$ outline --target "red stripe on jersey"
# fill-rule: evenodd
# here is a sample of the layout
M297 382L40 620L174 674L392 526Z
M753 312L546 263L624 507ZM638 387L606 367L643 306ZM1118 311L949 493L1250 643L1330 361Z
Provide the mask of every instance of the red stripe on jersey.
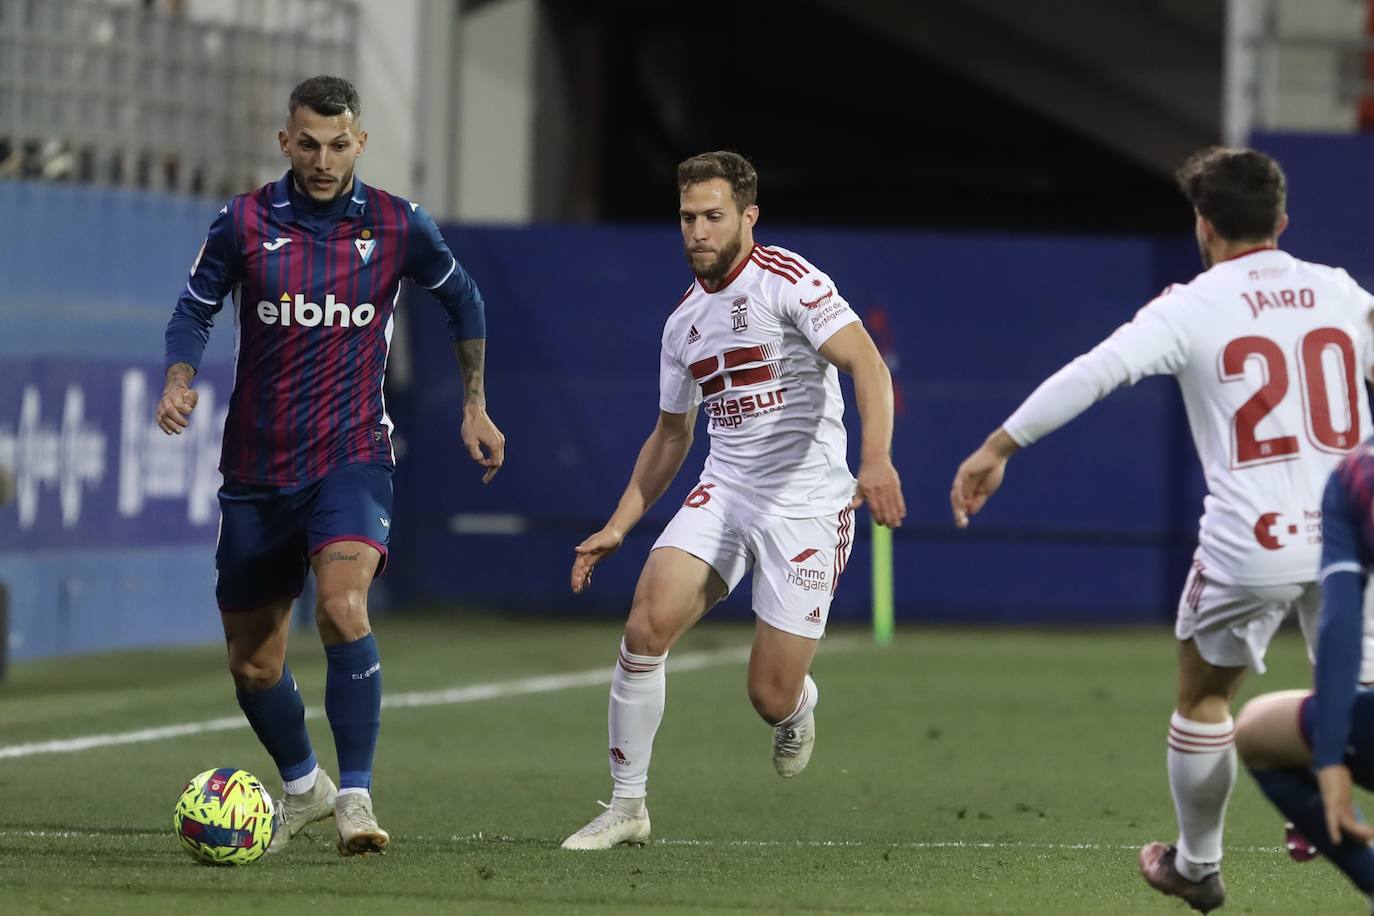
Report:
M809 273L812 269L809 265L802 261L797 257L790 256L777 249L764 246L759 246L760 251L778 260L791 265L801 270L803 274Z
M723 391L726 386L725 376L721 375L702 383L700 387L704 396L710 396Z
M777 378L778 374L775 366L770 364L758 367L739 370L729 373L731 387L741 387L765 382Z
M691 294L695 288L695 282L689 286L679 299L678 303L674 306L674 310L682 305Z
M763 269L776 274L788 280L790 283L794 284L798 281L793 275L773 266L759 258L751 255L750 260L755 264Z
M767 345L757 345L757 346L727 350L724 355L724 368L731 369L748 363L762 361L768 358L766 349Z
M695 380L699 381L715 372L718 367L718 357L712 356L689 364L689 370Z
M768 253L766 249L756 248L752 254L762 262L771 264L781 270L799 279L806 273L803 269L790 263L775 255Z

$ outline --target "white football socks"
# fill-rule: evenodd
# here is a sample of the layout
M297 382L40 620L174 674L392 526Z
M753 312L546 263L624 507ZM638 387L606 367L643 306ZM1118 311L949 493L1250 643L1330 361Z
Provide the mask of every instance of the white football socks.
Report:
M1197 881L1220 869L1225 811L1236 780L1237 756L1234 744L1235 727L1230 716L1223 723L1203 723L1190 720L1175 711L1170 722L1167 761L1170 785L1179 824L1178 854L1175 861L1178 871L1189 880Z
M614 783L614 797L624 799L643 798L646 794L646 784L654 737L662 719L666 700L665 654L658 656L637 655L629 652L622 639L619 656L612 678L608 715L610 767Z
M786 718L779 722L775 723L775 727L781 727L794 726L814 710L818 702L819 696L819 689L809 674L805 676L801 692L794 709Z
M312 791L321 769L317 766L311 772L304 776L293 780L284 781L283 787L286 794L300 795Z

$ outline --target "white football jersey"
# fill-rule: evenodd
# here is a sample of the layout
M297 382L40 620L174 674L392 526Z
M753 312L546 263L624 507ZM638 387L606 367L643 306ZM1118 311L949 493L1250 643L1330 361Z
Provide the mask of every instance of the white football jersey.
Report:
M766 512L792 517L812 517L835 513L852 498L856 485L847 465L843 405L837 369L817 351L836 331L859 320L828 276L791 251L757 245L714 294L695 281L665 325L661 351L660 406L664 412L681 414L702 403L712 443L702 476L748 498Z
M1327 478L1341 458L1371 432L1370 411L1364 384L1374 358L1369 315L1374 302L1343 270L1304 262L1275 249L1263 249L1217 264L1187 284L1171 286L1107 340L1045 382L1005 424L1006 431L1022 446L1035 441L1114 389L1149 375L1172 374L1177 378L1208 489L1199 531L1199 558L1208 579L1235 586L1314 582L1320 565L1322 497Z

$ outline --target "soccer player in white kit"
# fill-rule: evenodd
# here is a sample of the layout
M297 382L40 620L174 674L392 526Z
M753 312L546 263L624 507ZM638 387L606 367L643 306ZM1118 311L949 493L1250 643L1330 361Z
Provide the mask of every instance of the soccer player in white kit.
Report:
M577 547L571 578L574 593L588 587L594 567L620 546L625 535L672 482L690 448L698 407L706 413L712 445L699 482L656 543L641 573L613 675L609 708L609 756L614 788L611 806L563 843L565 849L600 849L648 840L651 826L644 800L652 745L665 705L664 662L673 643L753 570L753 606L757 619L746 683L755 710L773 729L774 768L785 778L799 774L810 760L815 738L816 684L808 672L853 541L853 510L865 500L878 523L897 527L905 513L900 481L890 457L894 405L890 374L873 342L831 279L795 252L755 244L757 175L748 161L733 152L711 152L690 158L679 165L680 228L695 280L665 324L660 361L660 415L640 453L627 488L607 524ZM849 473L837 367L852 376L862 427L861 464L857 480Z
M1286 224L1286 180L1276 161L1254 150L1213 148L1194 155L1178 172L1179 185L1196 210L1196 234L1205 270L1190 283L1171 286L1105 341L1045 381L957 470L950 497L956 524L962 528L1000 486L1009 457L1065 424L1112 391L1149 375L1170 374L1177 378L1208 487L1195 558L1178 606L1179 663L1177 705L1168 730L1167 768L1179 826L1177 843L1149 843L1140 853L1141 872L1151 886L1207 913L1226 899L1220 872L1224 813L1237 775L1231 702L1247 668L1263 673L1266 646L1285 615L1296 610L1310 647L1315 643L1319 593L1322 495L1330 472L1370 431L1370 414L1363 382L1371 365L1370 297L1343 270L1299 261L1275 247Z

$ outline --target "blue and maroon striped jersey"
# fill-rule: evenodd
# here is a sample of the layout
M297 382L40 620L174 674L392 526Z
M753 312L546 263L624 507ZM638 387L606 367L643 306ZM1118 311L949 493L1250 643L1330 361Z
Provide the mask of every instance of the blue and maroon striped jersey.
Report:
M1312 736L1314 761L1319 768L1343 762L1350 733L1352 713L1360 676L1364 637L1365 600L1363 594L1368 573L1374 560L1374 438L1350 452L1330 476L1322 503L1322 606L1316 650L1314 681L1318 701Z
M417 205L355 180L350 194L324 210L294 190L290 171L280 180L231 200L214 220L166 331L166 363L198 366L214 317L226 296L233 294L235 335L235 380L225 427L220 468L226 479L287 487L318 479L340 464L358 462L394 463L382 385L401 281L407 278L431 291L445 307L453 340L485 337L484 305L476 285L454 258L430 216Z

